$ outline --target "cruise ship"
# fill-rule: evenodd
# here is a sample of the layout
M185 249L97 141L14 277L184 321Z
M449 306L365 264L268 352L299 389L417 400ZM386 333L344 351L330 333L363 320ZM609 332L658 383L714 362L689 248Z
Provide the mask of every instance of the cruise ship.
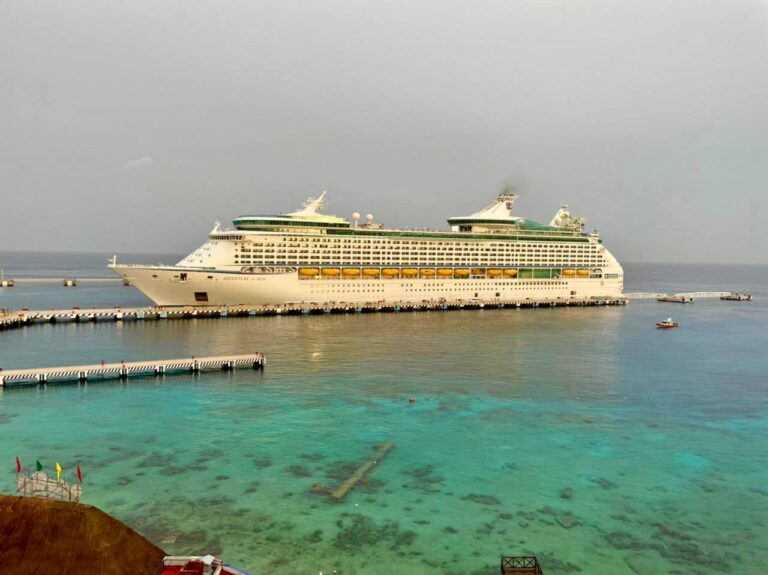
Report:
M326 193L307 200L301 210L279 215L248 215L235 218L232 229L223 229L217 222L204 244L173 266L119 264L115 256L108 267L161 306L207 305L252 305L344 302L411 302L461 300L572 300L621 298L623 287L623 269L615 258L605 247L597 231L584 232L585 218L571 216L567 207L562 205L548 225L511 214L517 195L504 191L487 207L471 215L448 218L449 230L389 229L375 222L370 214L362 222L356 212L351 220L322 213Z

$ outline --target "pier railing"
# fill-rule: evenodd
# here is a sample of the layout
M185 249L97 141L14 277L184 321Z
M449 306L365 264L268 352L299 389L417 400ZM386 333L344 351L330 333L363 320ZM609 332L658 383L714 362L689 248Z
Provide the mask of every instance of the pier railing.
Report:
M50 499L65 501L78 502L82 494L82 486L75 484L71 484L62 480L56 480L49 478L44 472L37 472L28 476L19 472L17 476L17 493L22 496Z
M0 330L46 323L78 323L118 321L185 319L286 315L372 313L492 309L540 308L598 306L616 306L626 304L626 298L619 296L611 298L603 297L573 298L477 299L402 301L348 302L343 301L317 302L302 302L274 305L244 305L164 306L133 308L83 308L15 311L0 317Z

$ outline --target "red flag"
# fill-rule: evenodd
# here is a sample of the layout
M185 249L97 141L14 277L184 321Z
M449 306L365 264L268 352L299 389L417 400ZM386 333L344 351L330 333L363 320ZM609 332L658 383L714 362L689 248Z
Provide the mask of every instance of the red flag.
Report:
M16 456L16 460L17 474L20 474L22 469L20 461L18 457L19 456Z
M78 464L76 472L78 479L80 482L81 483L83 482L81 470L79 465Z

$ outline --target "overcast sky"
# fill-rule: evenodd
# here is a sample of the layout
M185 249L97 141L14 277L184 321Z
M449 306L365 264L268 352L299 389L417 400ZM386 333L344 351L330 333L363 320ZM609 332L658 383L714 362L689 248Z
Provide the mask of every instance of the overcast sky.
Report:
M239 214L279 212L297 208L305 197L328 189L328 212L347 217L357 210L391 226L445 227L445 217L475 212L511 182L520 190L516 214L547 222L562 202L600 231L608 247L623 261L768 262L768 33L768 2L757 0L507 0L496 2L472 0L276 0L133 0L129 2L0 0L0 249L141 252L188 252L203 242L215 219L226 223Z

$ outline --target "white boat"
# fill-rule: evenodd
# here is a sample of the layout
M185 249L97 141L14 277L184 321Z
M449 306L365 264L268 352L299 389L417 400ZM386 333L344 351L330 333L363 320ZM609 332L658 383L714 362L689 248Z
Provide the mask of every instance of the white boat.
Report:
M159 305L249 305L339 302L417 302L443 299L452 300L557 300L608 299L622 297L624 270L605 247L597 231L584 232L584 218L571 216L566 206L562 206L548 225L511 214L517 195L501 193L491 205L469 216L448 218L450 230L388 229L368 215L364 224L356 212L352 221L322 213L325 192L316 199L310 198L299 211L277 215L249 215L236 218L232 229L223 229L217 222L203 245L174 265L142 265L118 264L115 256L108 267Z

